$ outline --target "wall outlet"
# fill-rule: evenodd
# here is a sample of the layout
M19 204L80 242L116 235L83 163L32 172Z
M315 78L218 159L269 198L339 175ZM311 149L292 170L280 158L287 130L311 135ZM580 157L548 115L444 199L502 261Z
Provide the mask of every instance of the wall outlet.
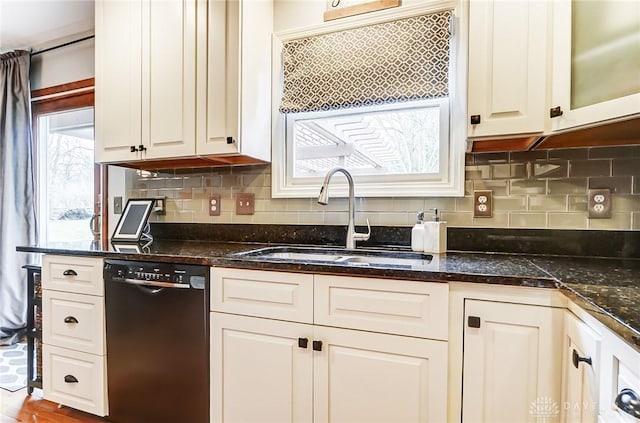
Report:
M116 196L115 195L113 205L114 203L114 214L122 214L123 210L122 211L123 204L122 206L123 200L124 199L120 196Z
M590 189L588 192L588 219L611 219L611 189Z
M155 197L155 202L153 210L157 215L166 215L166 196Z
M219 194L214 194L209 197L208 210L209 208L209 216L220 216L221 214L221 195Z
M492 217L492 190L481 190L479 191L474 191L474 199L473 206L474 204L473 216L474 218L479 217Z
M238 193L236 196L236 215L254 215L254 209L255 195L252 193Z

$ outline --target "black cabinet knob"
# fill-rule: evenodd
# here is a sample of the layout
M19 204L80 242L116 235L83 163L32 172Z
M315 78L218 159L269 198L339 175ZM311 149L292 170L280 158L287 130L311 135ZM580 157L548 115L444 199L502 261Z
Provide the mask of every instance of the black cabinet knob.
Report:
M71 316L68 316L64 318L64 322L67 323L71 323L75 324L79 323L77 319L75 317Z
M473 125L480 124L481 122L481 115L471 115L470 118L470 123Z
M314 346L312 347L314 351L322 351L322 341L313 341L312 345Z
M472 328L480 328L481 326L481 321L480 317L476 316L469 316L468 319L468 326Z
M572 356L572 361L575 368L578 368L580 362L584 362L591 366L592 365L592 361L591 357L580 357L578 353L575 349L573 349Z
M147 149L144 145L140 144L138 147L139 151L142 152L146 151Z
M64 277L65 276L77 276L77 272L72 269L68 269L63 272Z
M130 146L130 152L137 152L138 150L138 148L134 146Z
M306 338L298 338L298 346L301 348L305 348L305 350L308 346L308 339Z
M636 418L636 419L640 419L640 396L635 392L631 389L622 389L615 399L615 405L623 411L628 414Z
M552 118L559 117L563 115L563 112L560 106L558 106L550 109L550 118Z
M77 383L79 382L77 378L75 376L71 375L65 375L64 378L64 382L67 383Z
M227 144L231 144L235 143L235 139L234 141L233 137L226 137L226 140Z

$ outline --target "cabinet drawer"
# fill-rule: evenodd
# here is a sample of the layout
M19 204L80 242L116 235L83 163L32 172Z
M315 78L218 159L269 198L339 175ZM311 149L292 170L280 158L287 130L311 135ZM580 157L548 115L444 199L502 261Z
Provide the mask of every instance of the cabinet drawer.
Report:
M308 323L313 323L313 276L305 274L221 268L212 268L211 275L211 307L212 311L231 313Z
M105 310L103 297L88 295L65 293L46 289L43 293L43 343L94 354L104 355L104 340Z
M624 395L625 390L631 390L636 397L640 396L640 353L628 344L610 332L606 332L602 347L604 352L603 370L601 376L604 385L601 394L601 411L605 421L613 423L634 422L639 422L640 420L635 418L630 414L624 411L615 404L617 395ZM612 384L609 388L608 383Z
M444 340L448 339L448 284L407 281L316 275L314 280L315 288L314 320L315 324L363 330Z
M102 258L58 256L45 255L43 259L42 272L42 283L43 289L47 289L70 292L103 296L104 294L104 287L102 273Z
M45 399L104 417L107 413L106 366L105 357L74 351L44 344L43 349L43 395Z

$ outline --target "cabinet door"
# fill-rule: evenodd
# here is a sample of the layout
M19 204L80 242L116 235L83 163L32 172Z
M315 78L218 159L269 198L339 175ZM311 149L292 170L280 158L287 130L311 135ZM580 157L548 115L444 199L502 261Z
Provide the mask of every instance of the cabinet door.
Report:
M548 3L534 0L526 1L494 1L472 0L469 5L469 67L468 112L469 116L477 115L480 119L480 124L472 124L468 121L468 136L475 137L543 132L544 128L546 105L547 42L548 14Z
M636 1L577 1L562 0L553 2L553 74L552 107L560 107L562 115L552 119L552 130L559 130L613 119L640 113L640 44L637 40L640 36L640 3Z
M139 153L131 152L131 147L141 145L141 31L142 1L121 1L97 0L95 6L95 155L96 162L114 162L140 159Z
M273 29L273 0L226 0L210 2L199 2L198 9L198 93L203 95L198 95L197 144L196 149L198 154L242 154L266 161L270 161L271 147L271 37Z
M217 313L211 313L211 422L312 422L312 326L303 324ZM299 338L306 338L308 342L306 349L299 346Z
M563 345L563 379L562 422L593 423L597 422L598 406L598 378L600 337L584 323L569 312L565 312L565 335Z
M143 158L157 158L195 155L196 37L196 0L164 0L158 1L143 2L142 15L142 67L142 142L147 149L143 154Z
M316 326L314 339L322 342L321 351L314 351L314 422L447 422L447 342Z
M560 350L562 343L562 310L557 308L473 300L465 300L464 360L463 367L463 401L462 410L464 422L533 422L537 421L558 422L560 417L560 395L561 375Z

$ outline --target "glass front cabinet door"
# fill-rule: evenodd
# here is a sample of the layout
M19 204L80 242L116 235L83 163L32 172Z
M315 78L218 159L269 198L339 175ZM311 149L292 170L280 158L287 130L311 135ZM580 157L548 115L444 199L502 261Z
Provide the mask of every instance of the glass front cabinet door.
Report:
M549 112L553 130L561 130L640 114L640 2L633 1L579 0L561 0L554 2L553 25L554 32L552 106Z

